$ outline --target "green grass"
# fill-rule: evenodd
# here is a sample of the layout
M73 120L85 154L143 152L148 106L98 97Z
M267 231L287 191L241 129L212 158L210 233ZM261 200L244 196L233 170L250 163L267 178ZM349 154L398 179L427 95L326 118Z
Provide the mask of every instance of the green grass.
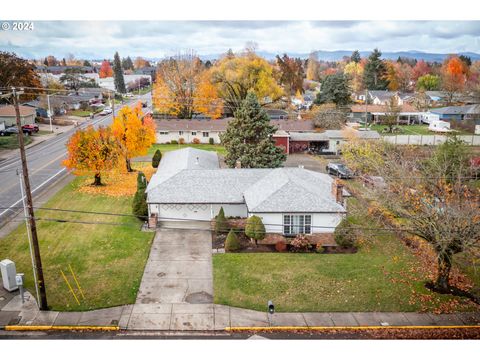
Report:
M176 144L155 144L148 150L148 155L153 155L158 148L162 153L165 152L181 149L187 147L191 147L203 150L211 151L215 151L221 155L225 155L226 151L224 147L220 145L200 144L182 144L184 145Z
M18 140L17 135L12 135L8 136L1 136L0 139L0 150L10 150L19 148L18 144ZM32 140L30 136L24 136L24 141L25 145L31 144Z
M62 223L38 220L37 225L43 264L49 306L56 310L85 310L134 303L154 234L140 231L141 222L137 218L55 212L51 211L36 211L36 218L50 218L80 221L120 223L116 225ZM44 207L131 214L132 197L111 197L81 193L76 190L82 178L77 178L54 196ZM26 273L26 288L35 295L28 242L23 222L15 231L0 240L0 253L2 258L9 258L16 263L17 271ZM86 299L81 299L80 294L76 291L82 303L77 305L61 275L62 269L74 287L73 278L69 272L69 264L75 272Z
M74 116L82 117L86 117L90 116L91 112L92 111L80 110L71 110L73 111L69 112L69 115Z
M393 133L383 133L383 130L388 126L379 124L373 124L369 127L373 130L377 131L381 134L386 136L399 135L434 135L439 133L428 130L428 125L421 124L407 125L401 125L395 126L402 131L391 134ZM460 135L471 135L471 133L462 130L458 130L456 133Z
M353 311L419 311L427 309L433 310L437 305L452 298L446 295L440 295L429 291L423 286L426 280L418 272L414 255L391 233L387 232L365 233L366 241L355 254L237 253L217 254L213 256L215 303L264 311L268 300L271 298L280 312ZM356 223L367 227L374 225L363 209L363 213L354 217ZM412 297L412 290L418 294L431 295L431 301L423 302L418 296ZM356 206L361 210L353 198L349 209Z

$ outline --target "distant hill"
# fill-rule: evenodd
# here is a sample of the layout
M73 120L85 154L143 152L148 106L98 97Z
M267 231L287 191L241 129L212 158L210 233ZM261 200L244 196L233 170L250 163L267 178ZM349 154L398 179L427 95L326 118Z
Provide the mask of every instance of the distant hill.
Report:
M382 58L396 60L399 56L419 60L423 60L431 62L442 62L450 53L431 53L412 50L407 51L389 52L382 52ZM349 56L352 54L352 50L341 50L331 51L320 50L315 51L319 60L332 61L340 60L345 56ZM262 51L257 51L257 54L269 60L276 58L277 53L274 53ZM455 54L469 56L473 61L480 60L480 54L471 52L461 52ZM202 60L211 60L219 58L221 54L207 54L203 55L199 55ZM309 53L286 53L292 57L308 58ZM361 57L368 57L371 51L360 51ZM277 54L282 55L282 51Z

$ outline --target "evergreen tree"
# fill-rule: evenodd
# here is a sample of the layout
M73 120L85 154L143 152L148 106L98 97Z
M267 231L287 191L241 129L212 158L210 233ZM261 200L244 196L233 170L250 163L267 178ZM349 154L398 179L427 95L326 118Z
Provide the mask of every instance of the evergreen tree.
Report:
M259 240L263 240L265 237L265 227L260 217L254 215L250 217L247 220L245 228L245 235L256 242L255 243L256 245Z
M351 56L350 59L352 62L359 63L361 60L361 56L359 51L358 50L354 50L356 51L353 51Z
M224 247L227 252L240 250L241 246L240 243L233 229L231 229L226 238Z
M334 103L337 107L346 105L352 102L351 97L351 90L349 86L349 80L345 75L341 73L331 75L327 75L322 83L320 93L317 94L315 101L316 104Z
M144 219L148 214L147 196L146 192L147 183L146 178L143 172L139 172L137 176L137 190L134 196L132 207L132 213L141 219Z
M48 61L47 57L45 57L44 62L43 62L45 66L48 66Z
M223 207L221 207L218 214L215 218L215 231L218 233L226 233L229 229L228 222L225 216Z
M84 60L83 65L84 66L91 66L91 64L88 60Z
M132 70L134 69L134 65L132 60L131 60L130 56L126 56L128 57L122 59L122 66L124 70Z
M157 149L154 154L152 158L152 167L154 168L158 168L160 162L162 157L162 154L160 150L158 149Z
M116 52L114 56L113 68L114 76L114 83L116 91L122 94L126 93L126 88L124 80L123 70L118 52Z
M230 167L234 167L238 160L243 168L273 168L280 167L286 159L285 153L280 147L276 147L272 136L275 132L276 128L270 124L270 120L267 114L261 107L254 92L249 92L246 98L235 113L235 118L228 123L227 131L220 135L221 141L227 152L225 159L226 164Z
M384 62L380 58L382 54L378 49L374 49L374 51L370 55L364 69L364 82L366 89L371 90L386 90L389 82L385 79L386 67Z

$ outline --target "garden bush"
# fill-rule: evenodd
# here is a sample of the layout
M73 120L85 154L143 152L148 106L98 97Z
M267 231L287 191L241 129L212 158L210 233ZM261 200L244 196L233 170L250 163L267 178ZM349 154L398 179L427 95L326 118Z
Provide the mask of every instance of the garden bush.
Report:
M229 232L225 241L225 243L224 247L227 252L240 250L241 246L239 241L233 229L232 228Z
M197 138L193 138L192 143L195 144L200 144L200 140Z
M134 196L132 204L132 211L135 216L142 220L145 220L145 217L148 216L148 206L146 201L147 199L147 195L145 191L147 186L146 178L143 172L138 172L137 179L137 190Z
M160 162L162 157L162 154L160 150L158 149L157 149L154 154L152 158L152 167L154 168L158 168Z
M178 143L178 141L176 140L172 140L171 139L170 144L174 144L177 145Z
M355 246L357 241L357 231L349 220L348 218L344 218L335 230L334 234L334 238L337 244L341 247L346 248L350 248Z
M180 139L179 137L178 143L183 145L184 143L185 145L185 140L182 136Z
M215 218L215 231L220 234L221 233L226 233L230 230L229 227L228 222L225 216L223 207L221 207L219 211L219 212Z
M209 139L209 143L210 145L214 145L214 139L210 137Z
M277 252L285 252L287 248L286 242L282 240L280 240L275 244L275 248Z
M309 241L304 234L298 234L290 243L290 248L292 252L309 252L312 250L313 246Z
M247 220L245 228L245 235L256 242L254 243L257 244L259 240L263 240L265 237L265 227L263 223L261 218L255 215L251 216Z

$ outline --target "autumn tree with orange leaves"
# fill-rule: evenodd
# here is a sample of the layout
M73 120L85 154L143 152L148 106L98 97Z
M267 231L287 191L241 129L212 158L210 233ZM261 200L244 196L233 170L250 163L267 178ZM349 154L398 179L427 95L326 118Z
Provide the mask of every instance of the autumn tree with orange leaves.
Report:
M72 135L67 144L67 159L63 160L63 165L69 169L74 171L75 175L81 175L94 174L94 181L92 185L97 186L102 185L101 178L102 172L114 169L117 165L119 157L119 149L117 141L113 135L112 130L108 127L101 127L94 129L92 125L84 130L79 130Z
M453 99L456 93L463 91L465 87L468 70L468 66L457 56L453 56L446 60L442 67L441 71L442 83L442 87L446 94L447 102L449 105L453 103Z
M104 60L101 65L99 72L99 77L102 78L112 77L113 75L113 70L108 60Z
M221 117L223 110L223 106L222 101L218 95L216 87L211 83L209 72L198 57L192 52L190 53L180 54L162 61L158 66L156 81L153 90L153 103L156 110L162 113L184 119L190 119L196 114L201 113L215 119Z
M150 115L144 116L139 103L138 105L133 108L127 106L123 107L115 117L111 126L113 134L119 146L119 151L125 162L126 169L128 172L132 172L131 163L131 158L133 157L146 155L149 147L155 142L155 125L153 119Z

